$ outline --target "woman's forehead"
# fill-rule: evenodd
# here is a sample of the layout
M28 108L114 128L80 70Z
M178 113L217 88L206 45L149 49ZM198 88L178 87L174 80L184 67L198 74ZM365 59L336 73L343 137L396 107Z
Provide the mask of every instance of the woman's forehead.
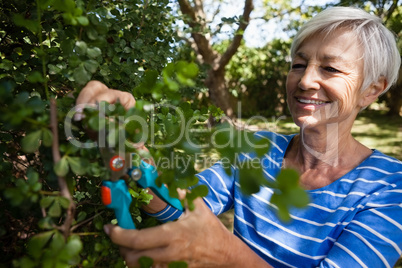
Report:
M329 61L343 61L358 60L362 58L363 54L363 49L359 40L356 35L351 30L340 29L330 33L319 33L311 36L305 39L296 50L295 56L305 59L312 56L311 54L319 54L322 59Z

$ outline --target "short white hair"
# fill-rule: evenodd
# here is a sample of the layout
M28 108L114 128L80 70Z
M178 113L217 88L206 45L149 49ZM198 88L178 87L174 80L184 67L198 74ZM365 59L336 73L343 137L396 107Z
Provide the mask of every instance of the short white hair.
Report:
M383 92L384 93L397 81L401 60L396 41L396 36L384 26L380 18L374 15L372 15L361 9L352 7L332 7L321 12L301 27L295 37L291 47L291 57L294 58L296 52L305 40L317 34L330 34L338 29L346 29L354 32L363 49L364 73L364 78L361 90L365 89L371 84L378 81L381 76L385 77L387 82L387 86Z

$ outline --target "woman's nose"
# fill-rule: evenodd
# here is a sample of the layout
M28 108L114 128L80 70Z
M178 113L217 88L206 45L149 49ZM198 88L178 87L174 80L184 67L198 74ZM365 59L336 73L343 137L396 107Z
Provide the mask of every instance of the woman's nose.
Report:
M307 66L299 82L299 88L303 90L319 90L320 88L320 82L319 84L320 77L318 69L318 67L313 65L309 65L311 66Z

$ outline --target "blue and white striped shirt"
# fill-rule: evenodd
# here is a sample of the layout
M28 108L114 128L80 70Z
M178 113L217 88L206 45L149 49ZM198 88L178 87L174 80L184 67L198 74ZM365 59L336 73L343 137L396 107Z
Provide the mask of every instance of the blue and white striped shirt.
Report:
M204 199L206 203L216 215L234 208L234 233L258 254L274 267L392 267L402 254L402 162L376 150L358 166L334 182L322 188L307 191L311 201L306 208L290 210L292 220L288 224L277 219L275 206L269 202L274 191L263 186L258 193L248 196L241 192L236 172L232 172L232 176L227 175L220 164L218 163L197 175L201 183L208 186L209 194ZM285 152L294 135L282 135L269 132L259 132L255 135L271 140L270 152L263 157L264 172L268 180L273 180L280 170ZM180 216L180 212L169 206L155 216L164 221L176 219Z

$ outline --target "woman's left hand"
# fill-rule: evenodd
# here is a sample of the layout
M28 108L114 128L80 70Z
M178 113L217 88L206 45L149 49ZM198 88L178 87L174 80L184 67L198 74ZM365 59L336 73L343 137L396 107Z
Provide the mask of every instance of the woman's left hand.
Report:
M191 267L263 267L268 265L263 260L238 238L231 233L209 209L201 198L194 200L195 208L193 211L185 211L181 218L174 222L169 222L156 227L153 227L140 230L128 230L112 225L105 225L105 231L114 243L120 246L121 253L128 267L139 267L138 261L140 257L145 256L152 258L155 266L167 266L168 263L174 261L184 261Z

